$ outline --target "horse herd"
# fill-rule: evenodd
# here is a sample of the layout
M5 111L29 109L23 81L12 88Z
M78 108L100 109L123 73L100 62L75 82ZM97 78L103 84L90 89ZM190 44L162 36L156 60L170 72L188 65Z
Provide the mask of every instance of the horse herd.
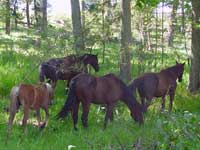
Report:
M170 98L169 111L171 111L175 92L177 84L176 79L181 82L184 69L184 63L180 63L176 62L176 65L163 70L157 73L146 73L131 82L128 86L114 74L108 74L98 77L91 75L88 72L87 65L91 65L97 73L99 69L98 59L97 55L87 54L79 56L75 55L71 55L61 58L54 58L40 64L39 69L39 83L35 85L25 84L20 84L12 88L10 95L10 102L8 128L6 142L7 142L12 126L15 115L22 104L24 113L22 125L26 127L29 114L29 109L35 110L38 123L38 126L42 128L46 126L49 114L48 109L49 104L51 104L54 97L54 90L58 80L64 80L68 81L69 90L67 99L64 105L56 117L59 119L64 119L70 111L72 114L74 129L77 130L78 113L80 102L82 105L82 114L81 119L84 127L88 127L88 115L91 103L104 105L106 108L106 113L104 123L104 128L106 128L107 121L113 119L113 108L119 100L123 101L127 106L131 113L131 117L140 124L143 124L143 113L146 112L149 105L154 97L162 97L162 111L165 107L165 96L169 94ZM45 122L41 124L40 113L40 108L44 109L46 114ZM141 99L141 104L135 99L136 90L137 90ZM24 129L26 133L26 128L25 128Z

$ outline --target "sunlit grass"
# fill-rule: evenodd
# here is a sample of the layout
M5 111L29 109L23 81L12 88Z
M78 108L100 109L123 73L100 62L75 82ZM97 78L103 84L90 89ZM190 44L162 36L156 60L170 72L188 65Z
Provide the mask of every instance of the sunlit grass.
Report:
M50 116L48 126L42 131L33 125L36 120L34 112L30 113L30 122L28 126L28 133L24 136L23 129L20 124L23 117L23 110L21 109L16 116L11 135L7 146L4 145L5 137L7 129L8 114L7 109L9 105L9 93L12 87L22 82L35 84L38 80L38 66L42 60L46 60L52 57L62 57L72 53L70 46L65 43L66 39L59 43L59 40L55 42L55 36L59 33L55 30L46 41L41 39L39 34L35 31L29 30L20 30L8 36L0 32L3 36L0 40L0 125L0 149L60 149L68 149L70 146L77 150L90 149L108 149L112 150L119 149L133 149L138 146L142 149L200 149L200 133L199 129L200 123L200 95L191 95L188 91L187 87L189 74L189 67L187 63L184 71L183 82L178 84L173 107L173 111L170 115L167 111L169 101L167 96L166 105L166 112L162 113L160 111L161 99L155 99L145 115L145 122L143 126L140 126L133 121L126 106L121 103L117 104L114 115L115 117L113 122L109 122L106 130L103 130L103 124L105 113L105 109L99 109L99 106L92 105L89 114L88 130L83 128L81 122L81 106L79 113L78 131L74 131L73 128L71 116L63 121L59 121L54 118L63 105L66 99L65 87L66 83L62 81L58 82L55 93L54 105L50 106ZM161 54L159 51L155 57L153 52L144 51L142 59L138 58L142 55L134 51L136 47L133 47L131 52L132 72L132 77L137 77L139 74L138 66L141 65L143 70L140 73L150 71L158 71L163 68L173 65L177 59L182 62L186 62L187 58L183 53L174 54L173 51L166 51L164 55L164 64L161 63ZM97 74L91 69L91 73L97 75L103 75L111 72L119 75L119 51L120 45L115 43L108 43L106 47L104 64L102 57L102 49L98 46L91 52L98 55L100 66L100 70ZM41 110L43 118L45 113ZM26 32L29 32L28 37Z

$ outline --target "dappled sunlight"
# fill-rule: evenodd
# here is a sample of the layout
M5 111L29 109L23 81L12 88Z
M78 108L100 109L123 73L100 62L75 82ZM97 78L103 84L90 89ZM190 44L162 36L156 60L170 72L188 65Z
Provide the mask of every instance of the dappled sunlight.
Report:
M198 150L200 146L200 93L191 94L188 89L191 53L191 27L190 23L191 19L190 11L191 5L184 1L185 9L184 19L181 12L182 3L178 8L174 31L174 38L173 45L169 46L167 42L169 31L170 14L166 14L161 18L161 9L157 10L151 4L157 5L158 1L146 1L147 5L143 4L144 0L137 4L146 8L136 8L136 1L131 1L133 5L131 17L133 20L131 26L131 46L127 46L127 55L124 59L130 58L131 67L130 69L131 79L135 79L139 76L147 72L160 72L160 70L175 65L177 61L185 64L182 83L177 81L177 85L172 109L169 113L169 96L166 96L165 109L161 111L162 98L154 98L146 113L144 113L144 124L141 125L132 119L129 108L122 102L118 101L113 110L114 120L109 120L106 129L102 128L105 120L106 110L105 105L90 105L88 120L88 128L84 128L82 124L82 114L83 108L80 104L78 114L77 132L74 129L71 110L68 116L62 120L58 120L56 116L65 103L69 95L69 89L65 80L58 80L54 93L54 99L53 103L49 108L49 115L48 124L44 129L38 128L38 124L35 111L30 110L29 119L27 127L27 133L24 133L22 122L24 111L22 106L17 113L14 120L11 134L7 146L4 143L8 126L10 98L10 92L13 86L23 83L36 84L39 80L39 65L43 62L45 62L52 58L59 58L74 54L79 54L75 49L75 41L81 37L74 37L74 31L72 21L68 15L71 15L70 0L65 1L67 5L63 6L56 0L50 0L48 6L47 16L48 21L47 26L47 37L44 37L40 25L36 23L36 17L34 13L33 0L31 3L30 12L31 27L27 27L26 16L26 8L19 8L19 15L17 28L14 27L15 16L13 13L14 7L12 2L11 15L11 31L10 35L5 34L5 16L4 5L0 6L0 47L0 150L14 149L18 150L37 149L54 149L63 150L67 149L76 150L144 150L193 149ZM109 73L113 73L119 77L122 64L127 62L121 62L123 51L121 43L122 39L121 33L122 29L121 22L121 6L117 0L113 0L110 6L104 0L105 6L100 0L98 3L82 0L79 2L86 2L86 10L81 13L83 29L81 33L84 37L85 47L80 50L80 54L88 53L94 54L98 56L99 70L97 73L92 67L89 67L89 74L96 76L102 76ZM52 7L68 9L64 15L59 13L60 9L51 16L50 12L56 9ZM45 112L41 109L41 121L45 120ZM88 87L83 90L90 91L88 95L94 95ZM137 92L136 101L141 103L140 99ZM115 89L117 86L105 86L111 88ZM172 6L172 2L163 4ZM105 99L111 95L105 93ZM89 85L95 84L89 80ZM118 93L113 93L114 98ZM98 79L94 77L95 81Z

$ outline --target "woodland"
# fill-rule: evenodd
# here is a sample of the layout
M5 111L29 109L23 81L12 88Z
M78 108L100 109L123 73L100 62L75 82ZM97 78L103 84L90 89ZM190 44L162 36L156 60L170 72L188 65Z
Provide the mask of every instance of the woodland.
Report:
M70 9L65 11L70 12L70 16L57 14L52 11L55 3L65 4L58 0L53 2L49 0L1 0L0 3L0 150L13 149L19 150L36 149L99 150L161 150L177 149L184 150L195 150L200 149L200 58L200 0L64 0L69 1ZM146 112L142 114L145 122L141 125L132 119L128 108L123 102L118 101L113 111L114 121L108 121L106 129L103 129L104 118L106 113L106 107L103 105L97 105L91 104L88 119L88 127L85 129L82 125L81 119L82 107L79 108L78 131L74 130L73 121L71 114L63 120L58 120L56 116L65 103L69 95L70 90L67 90L67 82L59 79L54 91L54 99L53 104L49 106L49 117L47 126L44 129L38 128L35 111L30 111L26 134L22 125L23 111L23 107L21 107L15 117L10 135L6 145L5 142L8 127L10 99L11 88L22 83L33 84L37 84L39 80L39 68L40 64L54 58L60 58L72 55L80 56L85 54L97 55L100 70L96 71L89 65L87 66L88 74L97 77L112 73L123 82L127 86L134 80L146 73L151 72L155 73L172 66L176 65L176 61L184 64L184 70L181 83L175 80L176 86L172 110L171 112L168 110L170 101L168 95L166 96L165 109L161 111L162 98L153 98ZM141 104L138 90L135 95L137 102ZM41 110L41 117L43 121L45 117L45 112Z

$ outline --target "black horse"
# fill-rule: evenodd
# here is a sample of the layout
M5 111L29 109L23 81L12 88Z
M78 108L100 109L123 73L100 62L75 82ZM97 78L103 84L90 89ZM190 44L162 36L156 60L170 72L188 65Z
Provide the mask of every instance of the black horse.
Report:
M66 79L67 78L59 76L64 73L66 77L66 72L71 73L73 72L73 74L69 75L71 80L72 76L70 75L77 75L78 72L88 72L87 70L87 66L88 64L92 66L96 72L99 70L99 67L97 55L89 54L85 54L80 56L75 55L71 55L61 58L54 58L49 60L49 61L41 63L39 67L39 80L40 82L44 82L45 78L48 79L49 84L51 81L52 83L52 87L55 88L56 86L57 80L63 80L65 78L64 80L66 80ZM70 71L67 70L72 70L72 72ZM78 69L78 71L75 70ZM58 74L60 75L58 76L57 76ZM75 72L77 73L74 73Z

